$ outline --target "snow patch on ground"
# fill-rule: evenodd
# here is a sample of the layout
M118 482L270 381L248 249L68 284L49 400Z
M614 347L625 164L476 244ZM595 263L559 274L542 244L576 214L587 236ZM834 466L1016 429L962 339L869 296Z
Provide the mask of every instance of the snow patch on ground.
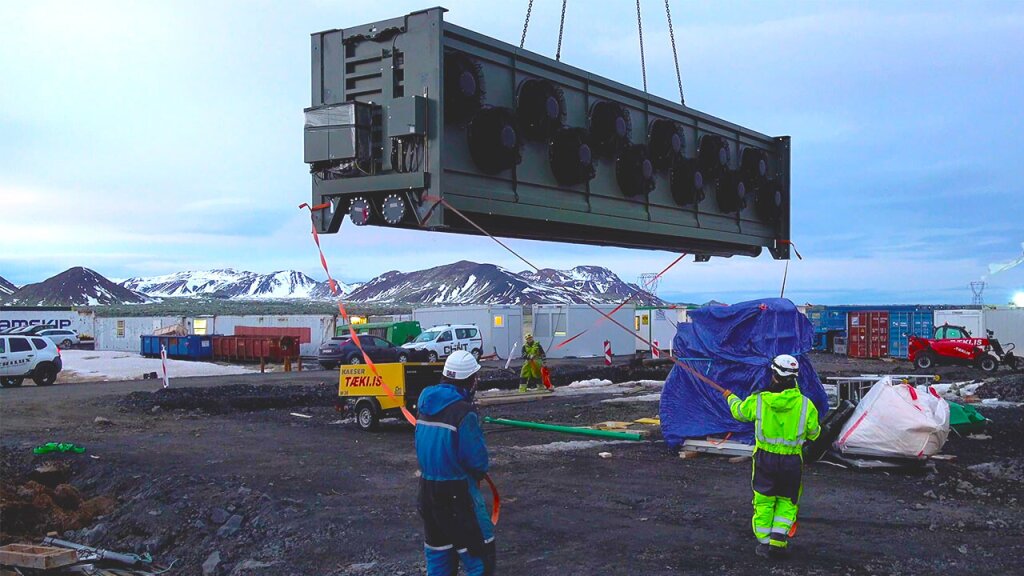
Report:
M986 398L980 400L980 405L986 408L1010 408L1022 406L1024 403L1003 400L992 398Z
M660 390L664 385L664 381L648 380L634 381L619 383L614 383L608 380L593 379L574 382L568 385L555 388L554 396L571 396L587 394L611 394L616 395L647 390Z
M585 388L601 386L609 386L613 384L612 381L604 379L588 379L590 380L575 381L564 387L565 388L573 389L580 388Z
M602 447L617 444L632 444L637 442L626 440L577 440L573 441L561 441L538 445L518 446L511 447L512 450L536 454L549 454L574 451Z
M156 372L161 373L161 360L157 358L146 358L134 353L115 351L62 350L61 355L63 363L62 379L71 379L83 381L92 380L129 380L142 379L144 373ZM173 387L173 379L181 377L231 375L253 373L252 369L239 366L217 364L213 363L168 359L167 364L168 375Z

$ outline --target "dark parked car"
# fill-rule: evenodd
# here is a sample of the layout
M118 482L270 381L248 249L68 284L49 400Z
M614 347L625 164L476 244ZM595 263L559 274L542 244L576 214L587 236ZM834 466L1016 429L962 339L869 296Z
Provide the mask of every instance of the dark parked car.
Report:
M335 337L323 343L319 349L318 360L319 364L327 369L332 369L341 364L362 364L364 361L361 353L349 336ZM367 335L360 335L359 339L363 348L373 362L386 363L400 362L405 363L409 357L408 351L395 346L386 340L375 336Z

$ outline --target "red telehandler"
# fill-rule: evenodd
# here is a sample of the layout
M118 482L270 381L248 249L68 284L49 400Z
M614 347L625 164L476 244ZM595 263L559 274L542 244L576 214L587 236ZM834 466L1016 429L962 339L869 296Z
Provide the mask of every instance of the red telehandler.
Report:
M935 328L934 338L924 338L910 335L909 341L908 356L916 369L928 370L939 364L956 364L976 367L986 372L995 372L1001 363L1012 369L1017 369L1018 360L1013 353L1015 345L1011 343L1005 349L993 335L992 331L987 331L987 338L975 338L963 327L946 324Z

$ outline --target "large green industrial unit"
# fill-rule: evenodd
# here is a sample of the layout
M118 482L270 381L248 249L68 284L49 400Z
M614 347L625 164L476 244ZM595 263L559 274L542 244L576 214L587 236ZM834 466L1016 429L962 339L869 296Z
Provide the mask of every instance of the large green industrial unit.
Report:
M444 21L444 8L433 8L390 20L312 34L312 102L306 110L305 161L311 168L315 226L323 233L337 232L346 215L355 223L476 234L481 233L452 209L459 210L489 233L508 237L689 252L702 260L712 256L757 255L766 247L778 260L790 257L790 138L771 137ZM707 81L727 82L728 69Z
M383 338L396 346L400 346L411 341L422 332L419 321L399 321L395 322L384 322L357 324L352 326L357 334L367 334ZM342 337L350 334L348 325L341 325L336 328L336 336Z

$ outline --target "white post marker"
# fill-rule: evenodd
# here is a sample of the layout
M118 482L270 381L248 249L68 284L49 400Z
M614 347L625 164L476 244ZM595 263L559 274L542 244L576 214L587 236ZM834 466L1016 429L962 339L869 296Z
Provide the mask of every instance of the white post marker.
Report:
M160 354L161 358L162 370L163 387L168 389L169 385L168 373L166 365L167 355L166 346L161 345L161 350Z
M652 347L651 351L652 355L652 359L656 359L660 357L660 343L655 339L652 343Z
M511 360L512 360L513 354L515 350L518 345L518 340L517 342L513 344L508 355L504 368L507 369L509 368Z

